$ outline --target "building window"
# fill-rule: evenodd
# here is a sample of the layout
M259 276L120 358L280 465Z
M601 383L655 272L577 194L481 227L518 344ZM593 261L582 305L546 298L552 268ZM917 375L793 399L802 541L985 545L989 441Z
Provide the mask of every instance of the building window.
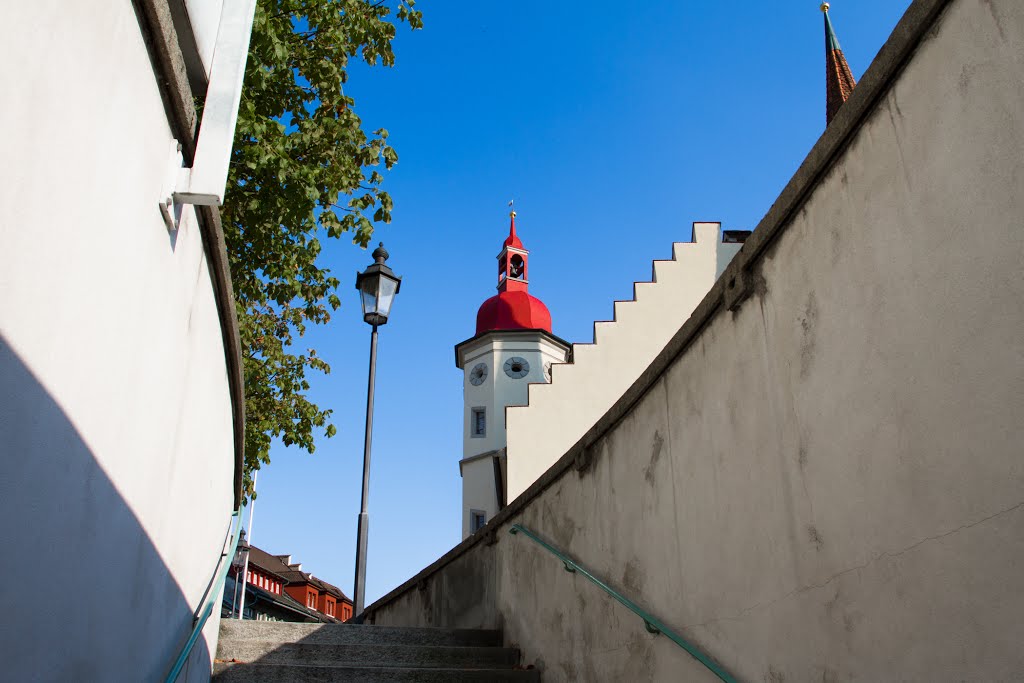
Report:
M314 593L311 592L307 594L307 607L315 609L316 599Z
M475 533L480 529L484 527L486 523L486 513L478 510L470 510L470 532Z
M471 436L475 438L481 438L486 436L486 409L481 407L472 409Z

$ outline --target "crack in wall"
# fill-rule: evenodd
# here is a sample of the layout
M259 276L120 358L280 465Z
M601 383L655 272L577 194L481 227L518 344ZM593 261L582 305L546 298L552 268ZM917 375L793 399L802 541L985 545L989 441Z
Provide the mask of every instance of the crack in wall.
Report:
M799 587L771 601L758 603L743 609L731 616L716 617L699 623L684 625L682 629L697 628L724 621L737 621L754 611L774 605L795 595L825 587L834 581L850 573L860 571L885 558L895 558L911 551L927 543L945 538L1013 512L1024 507L1024 500L1014 505L970 523L962 525L952 530L924 538L898 551L885 551L873 557L865 563L843 570L832 575L822 582Z

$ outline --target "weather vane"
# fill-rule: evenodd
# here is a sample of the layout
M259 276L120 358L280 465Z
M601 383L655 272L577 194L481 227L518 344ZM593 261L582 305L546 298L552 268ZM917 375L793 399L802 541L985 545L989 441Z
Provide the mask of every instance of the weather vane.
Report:
M514 217L517 214L514 210L514 200L510 200L508 204L510 208L510 216Z

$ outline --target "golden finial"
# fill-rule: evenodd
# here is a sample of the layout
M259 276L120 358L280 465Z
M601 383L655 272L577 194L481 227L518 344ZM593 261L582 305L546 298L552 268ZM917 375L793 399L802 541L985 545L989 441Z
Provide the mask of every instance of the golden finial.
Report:
M516 216L516 212L514 210L514 200L510 201L509 202L510 212L509 216L513 218Z
M823 12L828 12L830 8L830 6L829 2L822 2L820 6L820 10Z

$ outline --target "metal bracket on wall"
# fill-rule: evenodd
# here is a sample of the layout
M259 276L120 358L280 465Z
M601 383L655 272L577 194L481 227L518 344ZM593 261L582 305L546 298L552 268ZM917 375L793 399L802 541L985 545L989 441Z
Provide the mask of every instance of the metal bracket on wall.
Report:
M177 230L180 224L183 204L174 199L174 188L183 165L182 146L176 139L172 139L159 202L159 209L169 233Z
M177 152L178 165L173 185L164 189L160 202L161 211L170 231L176 229L180 216L180 209L174 208L183 204L218 206L223 203L236 124L256 4L256 0L224 0L198 135L196 153L191 167L181 167L180 145ZM175 212L179 218L173 220Z
M745 299L749 297L753 290L753 276L743 268L738 268L733 272L725 274L727 278L723 296L725 308L730 311L734 311L738 309Z

